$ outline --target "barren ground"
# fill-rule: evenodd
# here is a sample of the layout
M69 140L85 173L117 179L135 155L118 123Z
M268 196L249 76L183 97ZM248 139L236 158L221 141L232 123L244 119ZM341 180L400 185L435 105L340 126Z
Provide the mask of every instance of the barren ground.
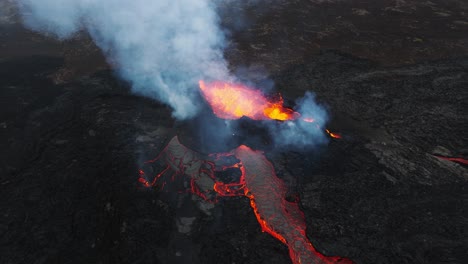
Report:
M229 33L230 42L225 53L232 70L251 73L250 79L270 77L288 101L302 96L305 90L314 90L319 101L327 106L332 118L330 128L343 134L344 139L332 141L319 151L274 151L266 153L279 175L290 185L291 195L298 195L307 220L309 237L322 254L347 257L358 263L468 263L468 172L466 166L435 158L433 154L467 157L468 63L468 5L463 1L368 1L355 0L303 1L272 1L260 6L261 1L227 1L219 7L223 26ZM174 135L179 134L188 145L195 145L190 125L173 121L168 108L154 101L132 95L127 84L116 77L98 49L84 33L64 42L29 31L21 26L9 0L0 0L0 249L0 263L290 263L286 247L266 233L262 233L246 198L226 198L210 210L200 210L200 203L189 194L167 193L139 187L137 170L145 159L153 158Z

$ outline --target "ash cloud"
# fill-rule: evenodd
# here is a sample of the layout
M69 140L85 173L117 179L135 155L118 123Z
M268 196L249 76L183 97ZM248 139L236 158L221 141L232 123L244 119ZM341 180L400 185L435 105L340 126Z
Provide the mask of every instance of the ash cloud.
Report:
M230 80L227 64L223 56L225 40L212 1L206 0L132 0L16 0L25 25L33 30L54 35L60 39L69 38L81 30L87 31L109 59L117 63L117 70L123 78L130 82L135 93L159 100L174 108L173 116L180 119L193 117L199 110L198 91L197 83L199 79L211 79Z

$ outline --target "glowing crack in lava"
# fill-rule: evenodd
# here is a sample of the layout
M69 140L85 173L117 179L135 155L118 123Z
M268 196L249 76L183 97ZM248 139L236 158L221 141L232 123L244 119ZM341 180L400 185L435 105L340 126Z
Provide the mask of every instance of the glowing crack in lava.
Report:
M468 159L467 159L460 157L448 157L436 155L433 155L436 157L443 160L446 160L461 164L466 165L468 165Z
M276 101L267 99L261 91L253 89L243 85L218 81L209 83L205 83L204 81L199 81L200 90L212 109L215 115L223 119L238 119L244 116L248 117L254 120L264 120L268 119L281 120L292 120L300 117L299 113L295 112L291 109L283 106L283 100L280 96Z
M140 176L138 181L146 187L151 187L156 185L161 177L167 172L172 171L173 173L170 179L174 180L175 176L179 176L184 175L188 176L190 180L191 192L208 201L213 200L216 194L213 188L215 184L214 177L214 163L205 159L203 156L189 149L180 143L177 137L173 137L161 153L154 159L148 161L145 163L153 163L161 159L166 166L160 173L152 177L151 182L143 170L139 171ZM166 182L162 182L162 189L166 183Z
M157 158L148 162L152 163L161 158L166 163L166 167L161 173L157 174L150 183L144 172L140 171L140 181L143 185L148 187L156 185L158 179L165 173L170 170L174 171L174 175L188 176L192 192L206 200L216 202L218 196L244 196L250 199L250 203L256 217L263 231L268 233L288 246L290 258L294 264L343 263L354 263L346 258L324 256L316 250L306 236L306 225L304 216L297 203L289 202L285 199L287 188L283 181L276 176L273 166L260 151L255 151L243 145L227 153L219 153L205 157L185 147L174 137ZM233 168L240 169L241 175L238 182L230 183L225 183L215 178L215 172ZM226 161L234 158L236 161L227 165Z
M341 135L337 133L331 132L330 130L326 129L325 130L326 132L330 137L338 139L341 139Z

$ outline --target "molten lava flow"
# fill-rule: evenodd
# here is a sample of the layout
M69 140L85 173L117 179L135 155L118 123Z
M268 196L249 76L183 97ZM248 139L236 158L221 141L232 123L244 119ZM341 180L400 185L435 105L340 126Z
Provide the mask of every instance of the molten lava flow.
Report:
M256 217L261 226L262 230L270 234L288 246L291 260L296 264L303 263L353 263L346 259L338 257L327 257L316 251L306 236L306 226L304 215L301 211L297 203L288 202L285 198L286 196L287 188L283 182L276 176L273 166L260 151L255 151L244 145L233 150L232 152L242 165L241 169L244 183L245 181L244 195L249 198Z
M325 130L330 137L338 139L341 139L341 135L336 133L334 133L327 129L325 129Z
M148 162L154 162L162 157L167 165L162 172L156 175L152 183L144 179L145 173L140 170L140 182L147 187L154 186L157 180L169 169L174 170L176 175L185 175L190 178L191 192L208 201L217 201L209 195L215 193L219 196L225 197L236 196L245 196L250 199L250 204L263 231L268 233L283 243L288 246L290 258L294 264L354 263L347 259L339 257L327 257L318 252L307 238L305 218L297 203L289 202L285 199L287 190L283 181L276 176L273 166L260 151L255 151L246 146L242 145L228 153L213 154L209 156L215 158L211 161L205 160L201 155L185 147L174 137L160 155L155 159ZM214 172L235 168L240 170L241 174L238 182L230 183L225 183L216 179ZM235 156L236 162L232 165L221 165L224 161Z
M440 159L446 160L454 162L465 165L468 165L468 160L460 157L448 157L435 155L435 157L439 158Z
M252 89L243 85L224 82L219 81L206 84L204 81L200 81L199 86L202 94L212 109L215 115L223 119L238 119L244 116L248 117L254 120L263 120L267 119L282 120L292 120L298 118L299 114L291 109L283 106L283 99L281 98L275 101L268 100L261 91Z

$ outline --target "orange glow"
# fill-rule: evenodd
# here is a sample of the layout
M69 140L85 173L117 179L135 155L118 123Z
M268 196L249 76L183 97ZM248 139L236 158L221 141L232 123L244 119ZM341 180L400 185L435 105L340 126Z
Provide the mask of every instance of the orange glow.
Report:
M216 202L218 197L244 196L248 198L253 211L262 231L267 233L279 240L288 247L291 260L293 264L319 263L330 264L334 263L349 264L353 262L345 258L337 257L327 257L317 251L307 237L305 217L297 202L289 202L285 199L288 189L285 183L276 175L273 164L267 159L261 151L252 150L248 146L242 145L230 152L209 154L208 159L182 145L175 136L158 157L145 163L153 163L160 159L166 164L166 168L159 173L155 175L152 182L146 181L146 175L143 170L139 170L139 182L146 187L156 186L157 181L169 170L174 171L174 175L187 176L190 183L190 192L209 202ZM238 181L226 183L217 179L215 172L224 171L228 169L239 169L241 174ZM232 157L236 158L236 163L226 161ZM211 180L212 185L206 183ZM165 186L163 181L161 189ZM203 181L202 185L198 181Z
M330 131L327 129L324 130L327 132L328 136L329 134L332 138L341 139L341 135L336 133L334 133Z
M306 224L304 215L296 202L289 202L284 199L287 192L287 187L281 179L276 176L273 165L266 158L262 152L253 150L243 144L231 152L239 161L238 166L241 172L240 184L243 186L244 196L250 199L250 204L260 226L262 231L269 234L288 246L290 257L293 264L320 263L329 264L336 263L349 264L354 263L347 259L339 257L328 257L323 255L315 249L309 240L306 235ZM231 183L230 185L236 185L236 183Z
M207 84L203 81L199 81L199 86L203 96L211 107L215 115L224 119L238 119L244 116L248 117L254 120L261 120L270 119L283 121L296 119L300 116L299 113L295 112L291 109L283 106L283 100L280 96L279 100L273 101L269 100L260 90L255 90L243 85L224 82L219 81L213 82Z
M446 160L454 162L461 164L468 165L468 160L461 157L447 157L435 155L435 157L439 158L440 159Z
M207 84L200 79L199 86L202 94L212 109L214 114L218 117L224 119L238 119L244 116L248 117L254 120L281 120L279 121L294 120L300 118L301 114L289 108L283 106L283 100L281 96L275 101L269 100L260 90L256 90L243 85L219 81L212 82ZM337 139L342 139L341 135L325 129L326 133L331 137ZM304 117L300 119L305 122L314 123L316 120L312 117ZM320 129L319 124L315 125Z

